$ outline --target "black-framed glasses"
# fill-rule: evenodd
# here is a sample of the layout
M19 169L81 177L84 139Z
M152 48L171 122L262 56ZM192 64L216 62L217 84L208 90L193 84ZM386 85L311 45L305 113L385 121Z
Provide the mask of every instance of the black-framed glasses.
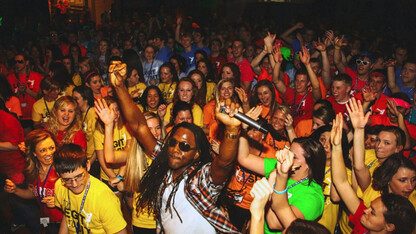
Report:
M78 182L84 177L86 172L85 171L82 173L77 175L72 178L61 178L62 183L66 185L70 185L74 182Z
M369 61L365 61L360 59L357 59L356 62L357 65L361 64L366 66L367 65L371 64L370 63Z
M15 60L15 63L22 64L26 61L23 60Z
M178 142L176 139L172 138L171 138L169 139L168 139L167 143L169 147L175 147L178 143L179 145L179 149L184 152L189 152L191 150L196 150L197 148L198 147L191 148L190 144L186 142L182 141Z

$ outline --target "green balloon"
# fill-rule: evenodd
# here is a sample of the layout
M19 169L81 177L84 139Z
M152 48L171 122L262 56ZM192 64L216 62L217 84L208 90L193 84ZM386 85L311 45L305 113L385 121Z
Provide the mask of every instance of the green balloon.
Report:
M286 61L291 61L292 59L291 55L291 51L290 48L286 47L281 47L280 50L283 57Z

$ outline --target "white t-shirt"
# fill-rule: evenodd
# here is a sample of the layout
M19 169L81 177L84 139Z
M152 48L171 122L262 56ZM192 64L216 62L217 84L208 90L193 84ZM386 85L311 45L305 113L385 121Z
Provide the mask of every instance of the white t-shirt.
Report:
M166 210L166 206L169 196L173 189L173 184L169 185L165 190L163 196L161 214L162 225L164 230L166 234L175 233L187 233L210 234L215 234L216 232L214 227L199 213L185 197L184 185L187 178L184 178L180 183L177 191L174 197L171 201L171 214L169 210L170 209ZM175 211L175 207L182 220L182 223ZM170 175L169 182L171 179Z

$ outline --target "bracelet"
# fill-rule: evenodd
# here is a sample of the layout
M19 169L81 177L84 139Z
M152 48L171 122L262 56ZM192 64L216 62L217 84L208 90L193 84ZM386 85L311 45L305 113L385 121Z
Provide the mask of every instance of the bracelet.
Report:
M335 49L340 50L341 48L342 47L336 46L334 46Z
M226 132L224 136L225 138L232 139L237 139L238 138L238 134L234 134L227 132Z
M124 181L124 177L118 174L117 173L116 178L120 179L120 181Z
M286 189L282 191L278 191L274 189L275 185L275 182L273 185L273 191L277 194L283 194L287 192L288 188L286 186Z

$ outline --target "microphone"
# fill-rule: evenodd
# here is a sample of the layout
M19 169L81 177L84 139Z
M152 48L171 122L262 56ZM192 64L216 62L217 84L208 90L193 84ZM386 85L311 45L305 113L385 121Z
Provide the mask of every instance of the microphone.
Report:
M269 133L268 132L268 130L263 126L257 122L253 119L241 112L237 112L233 117L253 128L265 134ZM220 112L226 114L227 114L223 105L220 109Z

